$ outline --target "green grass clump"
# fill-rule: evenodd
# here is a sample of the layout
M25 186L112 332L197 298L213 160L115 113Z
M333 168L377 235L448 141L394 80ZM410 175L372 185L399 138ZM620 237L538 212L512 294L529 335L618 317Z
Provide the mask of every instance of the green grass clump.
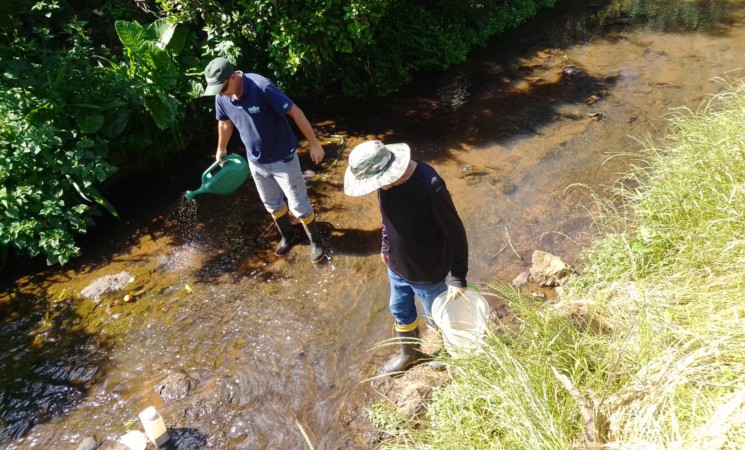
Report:
M542 310L529 299L521 298L513 289L503 286L493 286L515 315L517 321L510 327L505 326L491 334L482 354L474 358L450 360L454 382L444 389L436 391L428 413L429 432L421 437L433 448L444 449L472 448L477 449L512 449L571 448L571 443L581 437L584 431L576 401L562 385L555 372L563 374L574 380L583 380L592 373L591 367L599 360L598 348L589 340L579 340L579 332L568 317L555 310L548 309Z
M587 252L588 272L596 277L584 281L605 282L609 273L629 279L660 276L673 282L686 281L692 276L732 278L731 268L743 263L745 252L745 229L743 225L745 210L745 90L741 83L715 96L695 111L684 108L674 111L669 118L670 130L657 146L648 140L641 155L643 163L630 171L618 184L619 199L624 204L622 212L606 204L605 213L599 220L606 226L606 236ZM608 267L612 260L614 267Z
M506 302L515 316L514 321L491 330L482 352L472 357L444 360L449 366L453 382L435 391L423 424L414 420L402 428L402 422L379 415L383 409L376 407L373 423L393 436L382 448L483 449L571 449L573 442L581 441L585 432L584 422L575 397L563 386L558 374L590 384L595 382L594 368L603 358L603 346L596 346L593 338L582 338L575 319L554 308L540 308L540 303L520 296L512 287L493 284L492 293ZM390 427L393 421L399 428Z
M647 140L639 162L617 185L618 197L600 205L597 221L601 235L583 255L584 271L566 286L558 304L536 304L503 287L493 286L515 316L514 324L496 329L481 356L449 361L453 382L435 390L426 418L397 431L384 447L463 449L568 449L588 447L615 449L745 449L745 221L745 83L737 80L696 110L680 109L671 113L669 131L656 145Z

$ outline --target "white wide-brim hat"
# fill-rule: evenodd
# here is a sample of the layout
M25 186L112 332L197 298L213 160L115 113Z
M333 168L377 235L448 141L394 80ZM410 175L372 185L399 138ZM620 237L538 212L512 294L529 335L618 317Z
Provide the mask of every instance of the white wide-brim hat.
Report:
M410 147L404 143L386 145L378 140L364 142L356 146L349 155L349 164L344 176L344 191L346 195L355 197L365 195L375 191L398 180L404 173L410 160Z

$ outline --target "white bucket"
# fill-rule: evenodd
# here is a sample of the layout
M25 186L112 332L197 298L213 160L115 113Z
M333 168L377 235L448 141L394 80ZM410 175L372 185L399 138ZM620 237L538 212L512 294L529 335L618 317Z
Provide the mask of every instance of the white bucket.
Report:
M445 348L449 354L455 358L471 354L480 349L483 343L487 326L490 309L486 300L476 291L470 288L466 292L454 299L447 299L448 291L442 293L434 300L432 308L432 318L441 331Z

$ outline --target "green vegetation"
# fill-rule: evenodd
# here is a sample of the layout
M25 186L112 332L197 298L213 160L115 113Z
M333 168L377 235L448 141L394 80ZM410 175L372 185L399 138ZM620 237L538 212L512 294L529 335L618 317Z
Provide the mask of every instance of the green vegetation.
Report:
M100 187L124 162L130 170L148 161L162 161L166 155L185 147L187 135L180 131L179 123L184 117L191 87L177 62L176 55L184 46L184 35L176 33L176 23L162 18L144 29L135 22L118 21L116 30L125 45L126 54L119 58L106 46L97 46L89 35L87 22L73 16L75 12L63 8L55 2L39 2L15 17L15 21L0 29L0 59L4 62L0 80L0 232L1 264L9 248L34 256L44 254L49 263L64 263L79 252L74 237L88 228L101 207L116 216L115 208L98 192Z
M112 93L115 87L87 62L92 56L89 41L83 31L84 23L72 21L56 36L52 27L55 7L39 5L31 12L38 15L39 27L32 30L36 40L23 39L5 30L6 44L0 45L0 55L5 66L0 86L0 202L0 245L22 249L33 255L46 253L50 262L64 262L77 252L72 236L85 230L93 211L90 199L108 206L96 189L96 185L104 180L115 170L105 159L106 142L95 133L103 128L103 116L117 109L118 103ZM54 48L57 37L65 40L64 48ZM82 96L84 91L97 91L99 95ZM99 101L88 103L92 96ZM105 133L116 131L107 127Z
M486 2L439 0L423 2L414 0L315 0L304 2L288 0L238 0L231 2L192 0L156 0L164 10L177 16L182 23L195 24L207 30L206 54L227 56L244 70L267 74L294 95L326 94L359 95L387 95L410 82L412 74L417 71L447 68L453 64L464 61L469 50L486 43L488 38L524 23L541 9L553 6L557 0L512 0L501 2Z
M540 10L554 5L557 0L515 0L504 2L466 2L443 0L423 2L414 0L395 0L388 3L386 10L374 30L374 46L363 46L355 54L350 66L366 75L361 81L386 94L398 87L409 83L414 72L424 70L440 70L464 61L471 48L485 45L489 37L500 34L525 22Z
M418 423L404 423L378 405L368 416L392 437L384 448L572 449L599 443L608 448L646 448L732 449L745 447L745 328L741 325L745 314L745 282L742 277L745 249L745 83L739 80L695 111L679 109L669 117L670 128L661 143L646 142L642 157L644 164L632 169L617 185L618 197L603 204L597 221L602 235L583 256L586 269L566 286L558 304L537 304L506 287L494 286L495 293L506 301L515 319L495 330L482 356L472 359L449 361L454 382L436 390L428 412Z

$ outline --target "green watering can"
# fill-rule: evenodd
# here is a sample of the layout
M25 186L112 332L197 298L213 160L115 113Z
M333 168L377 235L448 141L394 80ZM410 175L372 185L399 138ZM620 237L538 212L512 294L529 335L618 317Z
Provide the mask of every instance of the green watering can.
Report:
M197 195L207 193L223 195L230 194L240 187L247 179L249 175L248 163L244 158L237 154L229 154L219 162L217 161L210 166L202 175L202 186L198 189L194 191L186 191L186 197L191 200Z

